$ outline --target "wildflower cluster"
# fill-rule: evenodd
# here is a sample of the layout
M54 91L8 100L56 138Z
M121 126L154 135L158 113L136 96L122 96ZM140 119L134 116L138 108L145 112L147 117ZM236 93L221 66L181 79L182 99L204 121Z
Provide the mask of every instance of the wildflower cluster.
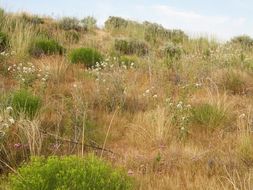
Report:
M192 106L189 104L187 104L182 101L177 102L173 102L169 97L168 99L167 97L166 102L167 107L172 114L173 112L174 117L173 118L173 124L174 122L175 126L178 126L180 133L179 131L179 136L181 139L186 137L188 133L188 131L187 127L189 123L189 118L190 120Z
M13 125L15 122L14 118L11 115L11 111L12 113L13 109L12 107L8 107L6 108L2 111L0 113L0 141L5 137L6 133L11 125Z
M44 73L42 73L42 70L36 67L31 63L20 63L18 64L13 64L13 65L8 67L8 71L13 74L14 77L18 80L21 85L27 86L31 86L35 80L40 80L44 83L48 80L49 76L49 74L47 71Z

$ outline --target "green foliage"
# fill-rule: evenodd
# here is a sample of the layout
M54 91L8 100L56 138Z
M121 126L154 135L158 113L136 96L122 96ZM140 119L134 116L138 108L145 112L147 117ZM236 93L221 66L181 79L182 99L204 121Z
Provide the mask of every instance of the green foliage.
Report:
M39 157L34 157L29 164L24 165L20 168L18 170L19 175L10 175L10 183L11 189L16 190L84 190L128 190L133 189L133 185L132 181L122 170L118 169L113 169L112 166L94 156L90 155L84 159L73 156L58 158L60 157L50 157L47 159Z
M34 40L30 47L29 51L30 55L35 57L39 57L43 55L50 55L57 54L61 55L63 54L65 50L59 43L54 40L45 38L39 38L35 40Z
M227 120L227 116L225 112L215 105L205 104L200 104L192 109L192 121L196 123L201 125L206 126L213 129L223 125L226 120Z
M12 106L17 116L18 115L21 113L25 113L24 114L31 119L36 115L40 108L42 102L40 98L34 95L29 91L24 89L22 89L15 92L14 91L12 102Z
M0 52L2 52L6 50L9 46L9 40L7 34L6 34L2 32L0 32Z
M123 54L129 55L134 54L138 54L136 55L142 56L148 54L149 49L147 44L143 41L131 39L131 40L120 39L116 39L115 42L114 46L116 50Z
M73 30L69 30L71 31L66 31L65 36L68 42L73 43L78 43L80 39L80 35L77 31Z
M253 40L250 36L244 35L235 37L233 39L232 38L230 42L234 44L238 44L242 46L244 48L252 48L253 46Z
M118 17L110 16L106 22L105 23L105 27L107 30L118 29L123 29L127 27L128 23L128 21L122 18Z
M89 29L87 30L91 30L97 27L96 26L97 21L94 17L90 16L89 16L85 17L85 18L81 20L81 22L83 25L83 27Z
M79 48L72 50L72 51L69 56L70 57L70 61L75 64L77 63L81 63L85 65L87 68L91 68L91 67L96 65L96 63L98 63L102 61L102 56L97 50L90 48Z
M59 25L60 29L67 30L74 30L79 31L83 28L80 25L80 21L76 18L72 17L74 18L69 17L65 17L63 18L59 21Z

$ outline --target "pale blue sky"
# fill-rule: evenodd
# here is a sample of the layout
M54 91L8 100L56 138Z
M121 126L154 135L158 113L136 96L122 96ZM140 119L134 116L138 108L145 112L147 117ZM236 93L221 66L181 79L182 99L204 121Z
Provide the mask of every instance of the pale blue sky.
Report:
M146 20L156 22L161 24L168 28L177 28L182 29L191 34L198 35L208 35L215 36L221 39L228 39L233 36L241 34L247 34L253 37L253 0L152 0L129 0L125 1L117 0L40 0L0 0L0 6L10 11L27 11L43 15L48 15L56 17L69 16L75 16L81 18L90 15L96 17L100 25L110 16L119 16L140 21Z

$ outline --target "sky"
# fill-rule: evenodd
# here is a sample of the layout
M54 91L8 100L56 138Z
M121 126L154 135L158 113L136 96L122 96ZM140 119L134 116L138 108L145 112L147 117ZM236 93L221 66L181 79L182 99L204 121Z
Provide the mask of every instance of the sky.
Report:
M208 36L223 40L227 40L234 36L245 34L253 37L253 0L124 0L126 1L118 0L0 0L0 6L7 10L7 11L14 12L26 11L41 15L46 15L58 18L65 16L74 16L80 18L87 16L93 16L98 20L98 24L102 26L105 20L110 16L119 16L124 18L131 19L141 22L145 20L158 23L169 29L181 29L193 36Z

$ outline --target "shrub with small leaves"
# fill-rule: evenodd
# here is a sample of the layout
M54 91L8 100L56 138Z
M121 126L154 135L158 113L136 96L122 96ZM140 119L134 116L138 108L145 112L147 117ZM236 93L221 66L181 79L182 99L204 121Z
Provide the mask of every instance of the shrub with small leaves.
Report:
M91 30L97 27L96 26L97 21L94 17L90 16L88 16L86 17L85 18L81 20L81 22L84 28L88 28L86 29Z
M80 31L82 29L80 25L80 21L78 19L73 17L74 18L69 17L65 17L63 18L59 21L59 25L60 29L67 30L73 30Z
M201 125L206 126L209 128L214 129L220 126L224 125L224 124L227 120L227 116L226 112L215 105L208 104L204 103L206 104L202 104L195 106L192 110L192 115L191 117L192 121L196 123Z
M126 175L124 171L117 169L112 168L112 166L101 160L92 155L90 155L85 158L80 158L75 156L61 157L50 157L46 159L41 157L34 157L29 164L24 165L18 169L18 175L14 174L10 176L10 185L11 189L16 190L36 190L40 189L47 190L83 190L87 189L98 190L130 190L134 188L132 179Z
M244 35L240 36L239 36L232 38L234 39L231 39L230 43L237 44L241 45L243 48L253 48L253 40L250 36Z
M175 60L179 60L180 59L183 52L182 48L179 46L172 43L168 43L163 49L163 53L166 57L167 58L168 58L173 61Z
M138 54L136 55L142 56L148 54L149 49L147 44L143 41L136 40L132 39L131 40L125 39L116 39L115 42L114 47L115 45L115 49L121 53L129 55L134 54Z
M6 34L2 32L0 32L0 52L2 52L6 50L9 46L9 42L7 34Z
M90 68L93 66L97 65L95 64L102 61L102 56L97 50L90 48L79 48L72 50L72 51L69 56L70 58L71 63L76 64L76 63L80 63L85 65L85 67Z
M35 57L39 57L43 55L50 55L57 54L62 55L64 53L65 49L56 41L52 39L43 38L39 38L35 40L34 41L31 45L30 49L29 50L30 55Z
M128 23L128 21L122 18L118 17L110 16L106 22L105 23L105 27L107 30L118 29L123 29L127 27Z
M13 95L12 101L11 103L15 113L17 116L23 113L32 120L39 110L41 106L42 101L41 101L40 97L34 95L29 91L25 89L23 89L16 91Z

